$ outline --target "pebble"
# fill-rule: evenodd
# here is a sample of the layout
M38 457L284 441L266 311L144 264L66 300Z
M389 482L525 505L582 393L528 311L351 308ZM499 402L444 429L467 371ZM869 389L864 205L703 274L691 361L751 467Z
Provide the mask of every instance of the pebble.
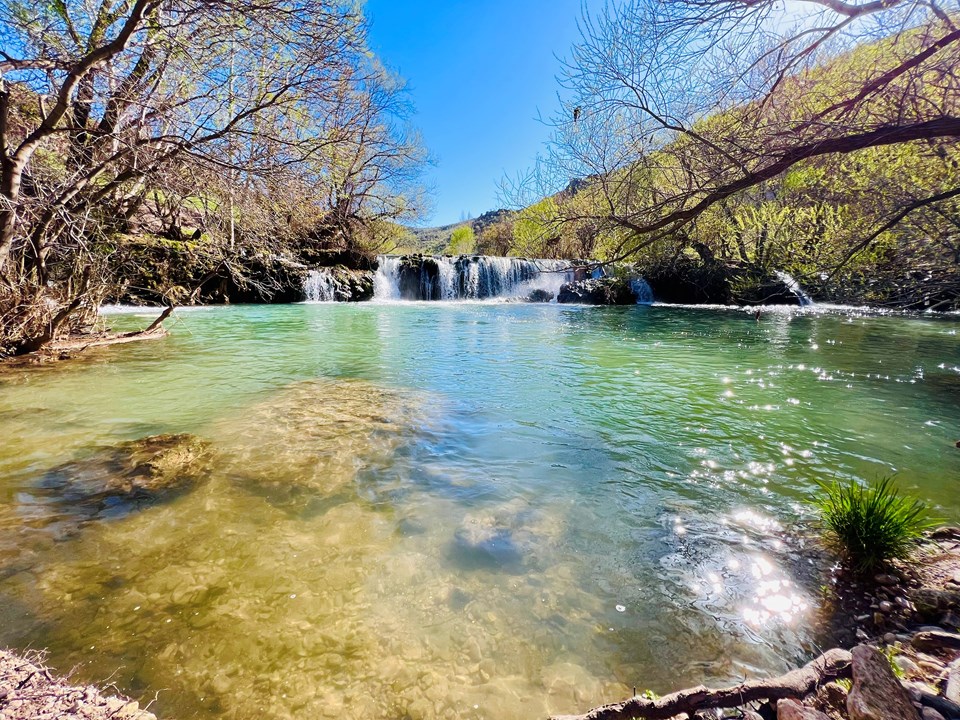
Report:
M893 606L891 602L884 600L879 603L879 608L880 612L887 614L893 610Z
M944 670L944 666L940 664L926 661L920 661L918 664L921 669L925 671L929 674L937 676Z
M893 575L887 574L879 574L874 577L875 582L880 585L887 586L894 586L899 584L899 579Z
M903 655L897 655L893 660L894 664L907 676L918 674L920 671L920 666L911 659Z
M945 720L944 716L940 713L934 709L930 707L923 707L922 712L922 720Z
M897 639L896 635L891 632L887 632L883 637L884 643L888 645L892 645Z

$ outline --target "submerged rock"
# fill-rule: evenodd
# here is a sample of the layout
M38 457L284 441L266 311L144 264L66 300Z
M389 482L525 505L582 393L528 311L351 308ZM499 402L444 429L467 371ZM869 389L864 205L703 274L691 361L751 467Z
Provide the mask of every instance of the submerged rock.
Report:
M42 482L44 489L57 491L67 500L84 502L113 497L132 499L147 499L185 490L197 484L205 478L209 470L207 442L190 434L166 434L146 437L107 448L90 458L64 464L46 472Z
M439 410L439 404L427 396L383 386L357 379L304 381L287 386L239 416L226 418L211 429L211 435L224 454L218 466L231 481L268 500L271 504L311 516L323 515L332 508L356 500L358 478L366 469L394 467L395 454L400 448L415 445L431 427L431 414ZM377 491L389 492L384 484Z
M518 572L530 565L537 550L553 542L559 530L545 513L533 508L523 500L513 500L491 508L467 513L456 530L449 551L449 560L460 569L468 570L489 569L511 572Z

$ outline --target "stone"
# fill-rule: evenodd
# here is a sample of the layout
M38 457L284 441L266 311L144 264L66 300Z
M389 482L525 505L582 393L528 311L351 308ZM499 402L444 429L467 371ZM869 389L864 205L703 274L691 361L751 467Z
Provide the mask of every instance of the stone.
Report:
M939 540L960 539L960 527L954 526L942 526L931 531L930 536L931 538Z
M918 650L926 652L948 650L960 650L960 634L941 631L924 631L915 634L912 640L912 646Z
M911 594L918 613L921 619L928 622L936 622L946 612L953 610L960 610L960 590L944 589L921 588Z
M923 707L921 714L922 720L946 720L943 715L936 710L932 708L928 707Z
M789 699L780 699L777 703L777 720L830 720L829 716L812 708L803 705L795 700Z
M952 702L960 704L960 661L955 661L950 667L945 687L944 696Z
M899 580L896 576L889 574L879 574L874 577L875 582L880 585L887 586L894 586L899 584Z
M824 711L829 711L839 717L845 715L846 704L848 693L846 689L836 682L830 682L816 690L816 705Z
M876 649L868 645L859 645L852 650L852 663L853 685L847 699L847 710L851 720L919 720L919 715L913 706L907 693L895 676L886 657Z
M880 612L886 614L890 613L893 609L893 605L891 602L884 600L879 603L879 608Z
M43 487L66 501L78 503L98 503L109 496L133 501L154 498L189 489L206 478L211 466L209 447L206 441L189 434L165 434L145 437L106 448L92 457L56 467L44 474Z
M917 663L921 669L929 675L938 676L944 670L944 666L939 662L921 661Z
M626 278L612 277L582 280L562 285L556 301L562 304L613 305L633 305L637 303L637 294Z
M907 676L915 675L920 673L920 666L909 657L902 655L896 655L893 660L894 664Z
M960 631L960 615L958 615L952 611L947 611L941 618L939 622L940 627L951 631L956 630Z
M763 720L763 718L760 714L755 712L751 710L742 710L742 720Z
M527 297L527 301L533 303L550 303L554 298L554 294L547 290L538 288L533 290Z

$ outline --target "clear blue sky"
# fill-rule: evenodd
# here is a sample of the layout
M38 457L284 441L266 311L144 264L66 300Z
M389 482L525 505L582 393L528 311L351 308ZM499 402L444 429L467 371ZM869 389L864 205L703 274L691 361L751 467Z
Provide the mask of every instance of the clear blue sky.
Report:
M555 110L559 65L555 55L565 56L577 37L577 23L581 10L581 0L367 0L365 10L372 23L371 44L382 61L409 81L417 114L413 119L437 163L429 172L429 180L435 188L435 212L423 225L441 225L459 221L462 212L478 214L498 207L497 183L500 178L528 167L548 134L548 128L536 120L538 110L548 117Z

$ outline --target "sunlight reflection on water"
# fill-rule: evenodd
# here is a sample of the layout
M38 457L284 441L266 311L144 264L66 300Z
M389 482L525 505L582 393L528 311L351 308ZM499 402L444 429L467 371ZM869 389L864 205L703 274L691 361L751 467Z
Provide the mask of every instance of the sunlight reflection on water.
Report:
M149 697L162 688L158 709L177 718L405 717L525 718L580 710L624 696L634 684L663 693L685 685L778 672L816 651L814 581L800 573L804 552L789 538L817 479L874 476L895 469L946 517L960 516L948 479L960 470L950 430L960 424L956 339L934 321L782 312L758 323L747 313L660 308L596 309L472 304L440 307L395 305L232 308L185 313L162 343L93 355L78 363L0 379L0 617L0 643L50 647L52 660L63 669L84 661L83 678L113 677L128 692ZM191 488L154 502L71 504L57 493L118 442L159 433L191 433L209 444L209 468Z

